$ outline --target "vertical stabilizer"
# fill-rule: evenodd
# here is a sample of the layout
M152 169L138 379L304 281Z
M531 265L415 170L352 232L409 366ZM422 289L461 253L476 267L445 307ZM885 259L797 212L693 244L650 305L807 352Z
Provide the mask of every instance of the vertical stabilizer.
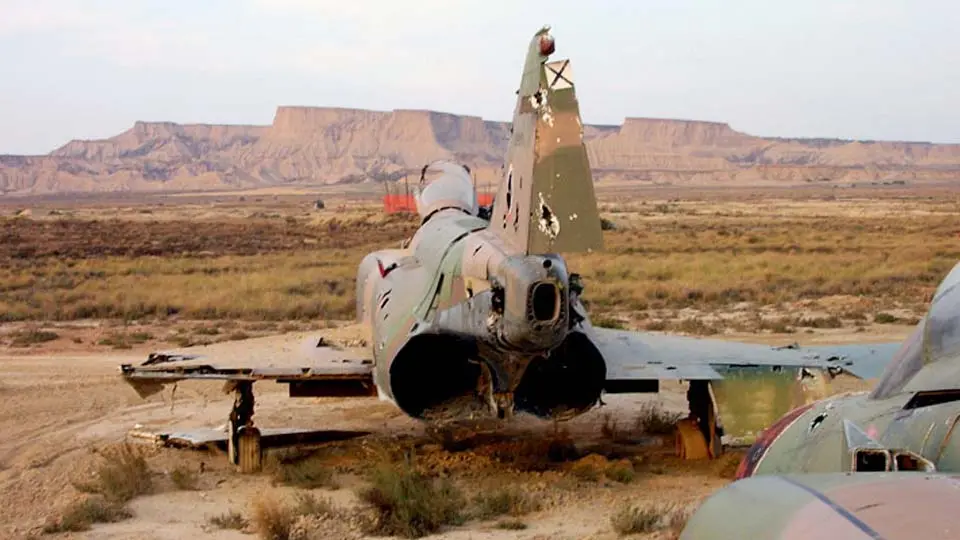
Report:
M545 26L533 38L528 49L512 125L512 133L503 170L503 176L494 201L490 228L512 248L526 254L568 253L602 249L602 236L591 171L583 139L583 131L569 60L548 61L554 50L554 40Z

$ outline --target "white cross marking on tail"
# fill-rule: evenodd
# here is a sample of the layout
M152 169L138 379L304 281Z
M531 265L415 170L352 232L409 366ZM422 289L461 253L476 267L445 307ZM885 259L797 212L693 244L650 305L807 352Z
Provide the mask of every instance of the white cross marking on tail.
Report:
M551 90L559 90L573 87L572 67L570 69L569 60L561 60L559 61L551 62L544 64L545 72L548 85Z

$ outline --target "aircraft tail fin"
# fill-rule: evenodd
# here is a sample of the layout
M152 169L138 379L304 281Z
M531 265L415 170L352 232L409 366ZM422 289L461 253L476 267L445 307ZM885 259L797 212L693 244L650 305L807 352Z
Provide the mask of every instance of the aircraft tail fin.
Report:
M547 26L533 36L528 49L513 119L512 131L501 181L493 204L490 229L514 249L527 254L539 254L589 251L602 249L602 235L591 170L583 140L583 130L569 60L549 61L549 57L554 51L554 41Z

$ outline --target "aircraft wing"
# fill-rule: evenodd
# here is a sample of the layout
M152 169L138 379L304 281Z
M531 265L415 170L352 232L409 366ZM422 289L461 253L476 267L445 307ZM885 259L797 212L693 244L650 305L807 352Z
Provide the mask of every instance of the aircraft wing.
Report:
M126 381L143 397L159 392L165 385L187 380L255 381L268 380L289 384L291 397L375 395L372 362L361 352L347 350L328 344L320 338L308 338L295 345L280 345L267 354L259 347L237 351L238 342L232 343L230 348L211 346L205 354L152 352L144 363L137 365L121 364L121 372Z
M715 380L724 378L722 373L727 368L745 367L816 368L839 368L861 378L875 378L900 347L900 343L799 347L795 346L777 347L766 345L601 328L593 327L588 334L606 361L608 381L655 379Z

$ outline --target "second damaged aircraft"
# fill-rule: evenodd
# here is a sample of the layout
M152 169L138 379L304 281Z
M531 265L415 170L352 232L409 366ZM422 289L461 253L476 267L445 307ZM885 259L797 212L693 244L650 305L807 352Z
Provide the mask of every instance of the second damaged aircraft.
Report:
M691 518L680 538L702 540L737 538L771 540L792 538L909 539L952 539L960 537L960 522L954 512L960 502L960 384L960 264L956 264L934 293L928 312L903 343L871 392L836 396L795 408L765 430L743 459L737 472L738 480L709 497ZM750 514L748 519L730 520L729 515Z
M246 469L259 466L259 433L253 425L253 381L269 379L290 385L290 396L378 396L393 403L411 417L437 421L482 417L506 418L517 412L553 419L569 419L598 405L603 393L658 392L660 380L686 380L691 411L689 453L710 456L720 453L717 417L711 387L733 369L798 376L805 367L860 372L885 362L894 352L890 345L833 349L776 349L761 345L594 328L581 299L585 285L558 254L602 250L602 231L569 60L550 61L556 45L546 26L531 39L524 65L502 177L492 208L480 208L467 167L447 161L424 166L416 199L422 225L403 247L369 253L359 265L356 290L357 318L369 328L370 357L350 361L329 348L313 350L302 358L284 357L282 365L224 365L202 358L155 354L140 366L122 365L122 374L143 396L158 391L162 385L184 379L224 379L236 396L228 437L231 460Z

